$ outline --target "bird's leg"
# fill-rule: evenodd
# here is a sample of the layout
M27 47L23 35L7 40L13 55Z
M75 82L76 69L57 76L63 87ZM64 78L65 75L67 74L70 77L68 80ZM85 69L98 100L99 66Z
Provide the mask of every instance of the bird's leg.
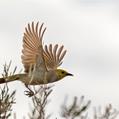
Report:
M28 90L25 91L25 95L29 96L29 97L32 97L33 95L35 95L34 91L29 86L30 85L34 77L35 68L36 66L35 65L33 66L33 65L30 65L30 68L29 68L29 73L28 73L28 76L29 76L30 80L29 80L29 85L28 84L25 84L25 86ZM33 68L33 69L32 69ZM33 71L32 71L33 70Z
M34 78L34 73L36 69L36 65L35 63L33 67L32 65L30 66L29 75L30 79L29 83L30 85L33 80ZM33 68L33 69L32 70L32 68Z
M47 79L46 76L47 78L46 74L46 72L43 79L43 83L46 84L48 83Z
M30 85L25 84L25 87L29 90L23 91L25 92L25 96L26 95L29 97L31 97L35 95L35 94L29 86Z

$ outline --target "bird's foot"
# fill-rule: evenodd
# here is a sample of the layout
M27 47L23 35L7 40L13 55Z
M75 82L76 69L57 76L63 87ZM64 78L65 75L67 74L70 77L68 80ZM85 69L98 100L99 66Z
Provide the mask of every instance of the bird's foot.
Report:
M23 92L25 92L25 96L26 94L29 98L30 97L34 96L34 92L32 91L27 90Z
M34 91L27 85L24 86L29 90L24 91L25 95L28 95L26 96L31 97L35 95Z

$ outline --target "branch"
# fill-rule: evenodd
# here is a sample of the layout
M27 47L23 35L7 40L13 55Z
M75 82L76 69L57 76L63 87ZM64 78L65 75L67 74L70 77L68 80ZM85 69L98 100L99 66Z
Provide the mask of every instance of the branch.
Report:
M36 89L34 86L34 91L32 92L38 93L36 95L32 96L33 108L31 114L31 116L29 113L29 118L32 119L47 119L51 116L50 115L46 115L46 114L45 110L47 105L49 102L48 98L50 95L52 91L52 86L44 85L42 86L40 86L39 89Z
M117 115L118 117L119 111L117 109L113 108L111 104L107 105L104 109L101 109L101 107L97 108L94 108L94 119L116 119Z
M61 110L61 115L63 118L70 119L74 119L78 117L81 119L86 119L87 117L87 113L84 117L84 115L82 115L85 111L86 113L86 111L88 108L91 102L92 101L87 101L85 104L84 100L84 96L82 96L79 101L78 103L78 98L76 97L74 97L72 104L68 106L69 105L66 105L67 100L64 101L66 102L62 105Z
M9 93L9 89L7 85L8 84L4 84L4 86L2 89L0 86L0 118L2 119L6 119L10 117L11 115L12 110L12 106L15 102L15 97L16 91L14 91L11 93Z

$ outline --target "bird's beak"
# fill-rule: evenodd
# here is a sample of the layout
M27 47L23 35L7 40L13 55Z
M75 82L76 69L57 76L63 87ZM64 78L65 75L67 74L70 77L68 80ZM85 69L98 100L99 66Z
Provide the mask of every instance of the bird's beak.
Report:
M73 76L73 74L69 73L67 73L67 76Z

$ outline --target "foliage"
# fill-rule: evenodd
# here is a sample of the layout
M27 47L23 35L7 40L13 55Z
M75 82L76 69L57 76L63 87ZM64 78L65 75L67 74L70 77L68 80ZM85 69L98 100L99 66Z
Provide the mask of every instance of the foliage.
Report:
M35 95L32 96L33 108L31 114L29 114L29 118L32 119L47 119L51 116L49 115L51 114L47 115L45 109L49 101L48 98L52 91L52 86L44 85L42 86L40 86L39 89L36 90L35 86L33 90L33 91Z
M4 86L0 86L0 119L8 119L11 115L12 111L12 107L14 103L15 105L15 97L16 91L15 90L10 93L9 88L6 82L5 84L2 85ZM11 60L8 66L5 62L5 65L2 66L4 66L3 70L4 69L2 74L3 78L7 79L6 78L10 75L13 75L15 73L16 69L16 66L13 71L13 72L8 71L10 70L11 62Z
M87 114L82 114L85 113L86 113L87 110L91 102L91 101L84 102L84 97L83 95L80 99L79 101L78 98L79 97L74 97L74 98L71 105L67 106L69 105L65 105L67 104L67 100L65 100L65 104L64 102L61 108L61 116L65 118L66 119L76 119L74 118L78 117L82 119L86 119L87 118Z
M16 91L14 91L11 93L10 94L9 89L6 83L3 87L2 89L0 86L0 119L6 119L10 117L11 115L12 110L12 106L15 102L15 97Z
M107 105L103 110L101 107L96 108L95 106L94 110L94 119L114 119L118 116L119 112L117 109L113 108L111 104Z

